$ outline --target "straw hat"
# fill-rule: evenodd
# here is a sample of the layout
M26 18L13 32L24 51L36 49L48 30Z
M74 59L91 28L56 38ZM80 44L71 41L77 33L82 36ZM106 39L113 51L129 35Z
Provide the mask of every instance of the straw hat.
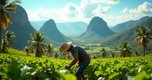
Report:
M73 42L66 42L64 43L60 46L59 51L65 55L69 53L67 50L71 47L72 43Z

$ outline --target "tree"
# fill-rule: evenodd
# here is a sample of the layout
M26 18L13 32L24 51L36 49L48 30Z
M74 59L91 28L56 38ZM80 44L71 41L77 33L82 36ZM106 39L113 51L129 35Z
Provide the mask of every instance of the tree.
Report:
M47 54L48 56L52 55L53 51L53 47L52 44L49 44L45 46L47 47L46 51L47 49Z
M32 40L28 42L30 43L29 49L31 50L34 50L35 54L35 57L42 57L42 56L46 50L46 46L47 45L43 44L44 39L45 39L41 33L39 32L37 32L32 35Z
M113 51L111 54L112 58L116 57L115 56L115 53Z
M8 52L8 47L9 49L8 43L6 39L2 39L1 52L6 53Z
M120 57L130 57L132 53L131 50L130 46L128 42L124 42L123 44L119 46L120 53Z
M7 0L1 0L0 3L0 42L1 44L1 39L2 39L1 35L2 31L2 28L5 29L9 26L7 25L12 22L11 18L8 13L10 12L14 12L16 9L16 3L20 3L20 0L11 0L13 1Z
M27 45L24 49L26 52L27 57L29 54L30 49L29 48Z
M149 45L151 38L152 40L152 36L150 35L152 35L150 31L147 30L149 29L143 26L139 27L141 28L136 29L135 35L136 34L137 35L134 41L135 41L139 44L138 45L143 47L143 50L144 54L143 54L145 57L147 46L148 48L148 43Z
M132 51L134 52L134 55L139 56L140 55L138 51L136 50Z
M54 56L56 58L60 57L59 56L58 53L55 53Z
M106 56L106 52L105 48L102 48L101 53L102 51L102 55L101 55L104 59Z
M14 32L10 31L7 31L5 34L5 39L6 39L8 43L8 47L11 47L13 43L13 41L15 37L15 36Z

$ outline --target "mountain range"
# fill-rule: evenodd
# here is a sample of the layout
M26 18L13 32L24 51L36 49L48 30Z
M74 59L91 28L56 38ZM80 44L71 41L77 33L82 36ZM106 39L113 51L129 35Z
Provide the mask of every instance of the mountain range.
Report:
M56 26L60 32L66 36L70 37L74 37L78 36L84 32L86 31L87 27L88 24L84 22L76 21L78 22L68 22L56 23L55 22ZM31 24L38 32L40 29L46 21L30 21Z
M109 36L103 40L98 42L101 42L102 45L107 46L113 48L118 48L118 46L124 42L129 42L132 47L134 47L138 45L136 44L138 43L134 42L135 36L136 38L135 33L136 29L141 28L139 27L143 26L147 27L152 33L152 17L150 17L146 19L141 22L139 22L141 23L136 26L130 29L126 30L122 32L117 33L113 35ZM150 46L152 46L152 40L150 40L150 42L149 46ZM150 50L152 50L152 48L150 47L149 51Z
M133 20L129 21L119 24L112 28L112 30L109 28L107 24L102 18L98 17L94 17L90 20L89 24L87 24L83 22L74 22L58 23L54 23L56 22L52 19L51 19L47 21L39 22L39 25L36 21L33 25L37 25L35 27L39 26L40 29L39 30L35 30L33 26L31 24L33 23L28 21L28 17L26 11L21 6L17 5L17 8L15 13L11 13L9 14L11 17L13 21L13 23L9 25L8 29L6 30L10 30L14 32L16 36L14 43L13 48L22 50L27 44L27 41L31 39L30 34L32 34L37 31L39 31L43 33L46 37L48 41L52 41L58 43L62 43L68 41L76 42L74 41L77 40L77 39L82 41L91 42L93 43L96 42L100 43L105 46L114 47L120 44L124 41L128 41L129 42L133 45L135 45L134 41L133 43L134 36L134 32L138 27L136 26L141 25L146 25L151 31L152 29L152 17L144 17L138 20ZM73 36L71 37L79 36L75 38L75 40L68 38L69 37ZM3 31L3 35L5 33L4 29ZM113 30L117 32L115 32L111 31Z

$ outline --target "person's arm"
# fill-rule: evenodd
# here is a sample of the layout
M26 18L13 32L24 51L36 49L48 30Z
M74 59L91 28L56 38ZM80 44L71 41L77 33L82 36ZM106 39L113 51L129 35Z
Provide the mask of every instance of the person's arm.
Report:
M75 53L74 55L74 59L69 63L71 64L66 65L66 68L69 68L73 66L78 60L78 53Z

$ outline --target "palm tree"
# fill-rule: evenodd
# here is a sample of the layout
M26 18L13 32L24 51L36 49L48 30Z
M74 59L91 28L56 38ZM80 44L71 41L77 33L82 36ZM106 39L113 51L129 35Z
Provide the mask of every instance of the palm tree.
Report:
M8 47L9 49L8 43L6 39L2 39L1 51L4 53L7 53L8 51Z
M105 48L101 48L103 49L99 52L102 52L102 55L101 55L104 59L106 56L106 52Z
M26 52L27 57L29 54L30 49L29 48L27 45L24 49Z
M13 43L13 41L15 37L15 36L14 32L10 31L7 31L5 34L5 39L7 40L9 48L10 47L11 47Z
M46 51L47 49L47 54L48 56L52 55L53 51L53 49L52 44L47 44L46 47L47 47Z
M60 57L59 56L58 53L55 53L54 56L56 58Z
M134 55L139 56L140 55L138 51L136 50L132 51L134 52Z
M128 42L124 42L123 44L119 46L120 54L121 52L120 57L126 57L131 56L132 52L131 53L131 49Z
M44 39L45 39L41 33L39 32L38 32L34 33L34 35L32 36L32 40L28 42L31 44L30 45L29 48L30 50L34 50L35 52L35 57L42 57L42 56L46 50L46 46L47 45L43 44Z
M5 29L9 26L7 25L12 22L11 18L8 13L10 12L14 12L16 9L16 3L20 3L20 0L11 0L13 1L7 0L1 0L0 3L0 42L1 44L1 39L2 39L1 35L2 31L2 28Z
M152 35L150 31L148 31L148 29L146 27L142 26L138 29L136 29L136 32L135 32L137 36L135 39L135 40L138 44L138 45L143 47L144 51L143 49L144 53L144 57L146 53L145 53L149 43L150 43L150 41L152 38L152 36L150 35Z

